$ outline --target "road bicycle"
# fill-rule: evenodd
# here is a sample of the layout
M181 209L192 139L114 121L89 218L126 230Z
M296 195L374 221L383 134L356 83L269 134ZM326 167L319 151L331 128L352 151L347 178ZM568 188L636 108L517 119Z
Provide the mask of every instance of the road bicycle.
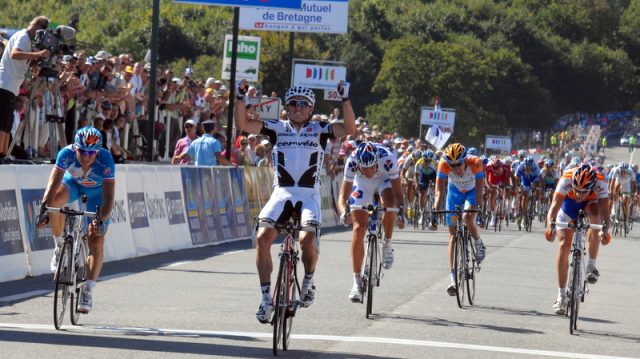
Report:
M362 290L361 303L364 303L365 294L366 292L366 319L370 318L372 313L373 295L374 287L379 287L382 276L382 251L380 247L383 241L382 232L382 213L387 212L399 213L399 208L380 207L380 198L377 192L374 195L373 204L363 205L351 205L349 210L364 210L368 212L366 254L361 270Z
M279 255L280 260L277 278L272 299L272 303L274 306L274 315L271 323L273 327L273 354L277 356L279 348L286 351L289 347L291 333L293 321L297 310L300 306L300 296L301 290L297 273L297 264L299 260L299 233L301 229L299 213L294 212L288 222L275 224L274 228L285 235L284 239L282 243Z
M571 228L575 229L572 241L571 258L569 269L569 280L567 288L569 300L565 312L570 318L570 333L573 334L577 329L577 325L580 303L584 302L585 296L589 292L586 274L587 260L586 262L587 254L585 244L586 239L588 239L588 235L587 231L590 229L603 230L606 232L606 225L590 224L583 210L580 210L576 222L560 222L552 223L552 229L559 228Z
M480 267L476 259L476 249L472 242L471 236L468 229L462 219L463 214L468 213L477 213L481 211L477 209L463 209L457 205L454 210L434 211L434 213L447 214L452 214L457 218L456 223L456 231L454 237L454 272L457 304L461 308L463 308L465 296L465 289L466 287L467 300L469 305L474 305L477 275L480 270Z
M46 207L47 212L54 212L61 213L65 216L63 238L63 244L54 277L54 325L56 329L60 330L68 302L70 309L70 317L72 325L78 325L80 312L78 310L82 290L85 284L86 262L89 253L86 221L81 217L91 217L95 220L100 220L100 212L99 207L93 212L72 209L68 207L59 208L53 207ZM83 203L86 203L86 197L83 197Z
M501 185L497 185L496 202L496 211L495 215L496 217L493 222L494 232L501 231L503 220L506 224L508 226L509 219L506 213L506 207L508 204L506 201L506 192L512 188L511 186Z
M533 193L533 189L529 188L524 190L523 195L528 197L527 206L523 215L523 223L526 231L531 233L533 220L535 217L535 209L536 203L535 197Z

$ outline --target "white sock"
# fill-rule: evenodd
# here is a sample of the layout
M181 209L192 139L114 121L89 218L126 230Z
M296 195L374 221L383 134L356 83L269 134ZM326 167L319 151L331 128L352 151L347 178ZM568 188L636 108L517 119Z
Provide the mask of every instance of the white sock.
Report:
M451 283L455 283L455 272L453 271L450 272Z
M354 273L354 284L360 286L362 282L361 278L361 274L358 272L359 273Z
M85 284L85 287L87 291L91 292L95 286L96 282L93 280L87 280Z
M566 297L566 288L558 288L558 295L561 297Z
M596 265L596 259L589 258L588 261L588 267L595 267Z
M63 242L63 238L61 234L60 236L53 236L55 242L57 246L62 246Z
M383 246L387 246L391 244L391 238L385 238L383 244Z

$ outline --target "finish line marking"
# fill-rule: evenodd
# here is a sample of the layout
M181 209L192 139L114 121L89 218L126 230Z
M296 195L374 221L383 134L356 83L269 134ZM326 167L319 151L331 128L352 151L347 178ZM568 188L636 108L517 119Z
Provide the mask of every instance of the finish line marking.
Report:
M470 350L554 357L585 359L634 359L629 357L623 357L589 354L506 347L504 347L433 341L404 339L396 338L320 335L292 334L292 338L298 340L345 342L379 344L386 344ZM239 332L168 329L133 327L101 326L62 326L63 330L71 332L84 332L97 334L106 332L115 333L120 333L124 335L147 335L152 334L162 336L181 335L238 338L272 339L272 333ZM0 323L0 329L14 329L56 331L53 325L33 324Z

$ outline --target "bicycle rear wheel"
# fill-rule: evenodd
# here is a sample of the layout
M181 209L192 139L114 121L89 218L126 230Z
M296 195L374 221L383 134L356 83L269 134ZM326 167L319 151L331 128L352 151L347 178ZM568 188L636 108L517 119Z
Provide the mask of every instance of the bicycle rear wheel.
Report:
M454 267L456 294L456 298L459 308L463 308L464 300L464 287L465 283L464 278L465 246L463 238L458 234L455 239L454 246Z
M80 313L78 310L82 289L84 285L86 269L86 263L87 253L84 239L78 241L78 249L76 253L74 266L75 270L75 288L71 291L70 304L70 311L71 323L74 325L78 325Z
M476 261L475 246L471 243L471 239L469 234L467 231L466 236L467 236L466 240L467 246L471 251L471 255L467 256L467 260L465 262L465 277L468 297L468 301L470 305L474 305L475 298L476 280L476 273L477 275L476 266Z
M283 350L288 350L290 339L293 319L296 311L299 297L299 289L297 283L297 270L293 261L288 261L287 270L287 277L286 282L288 283L286 288L287 308L285 308L285 319L283 322L283 339L282 344Z
M62 324L66 308L70 294L68 287L70 280L71 270L70 260L71 262L71 248L70 243L65 240L61 252L56 271L55 278L54 301L54 327L59 330Z
M579 254L574 253L572 258L571 269L571 280L572 280L570 288L569 305L570 327L570 334L574 334L574 331L577 330L577 323L580 300L581 295L580 294L580 271L581 259Z
M286 309L287 307L285 298L287 285L286 280L286 274L288 257L285 253L280 256L280 262L276 285L274 293L274 315L272 320L273 330L273 353L276 357L281 343L284 325Z
M375 236L371 236L368 241L367 256L366 260L367 260L369 271L369 277L367 283L367 294L366 317L368 320L371 316L372 312L373 295L374 289L378 281L379 272L377 260L378 260L378 252L377 239Z

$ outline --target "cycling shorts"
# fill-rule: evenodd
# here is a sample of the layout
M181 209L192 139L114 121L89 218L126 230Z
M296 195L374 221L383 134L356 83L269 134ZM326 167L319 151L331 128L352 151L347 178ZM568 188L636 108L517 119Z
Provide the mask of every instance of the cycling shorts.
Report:
M315 189L309 188L279 187L274 189L272 195L258 215L259 222L268 223L276 223L283 224L287 222L291 214L286 207L286 203L290 201L295 207L299 201L302 203L299 215L303 231L314 231L321 226L321 193Z
M381 195L384 190L391 187L391 179L383 177L369 178L364 178L360 176L357 176L353 183L351 194L348 201L349 205L365 205L373 203L373 196L376 191Z
M454 186L448 186L448 190L446 202L446 211L454 210L456 206L460 206L465 209L473 208L477 206L476 199L476 189L474 189L464 193L460 191ZM454 214L446 214L446 222L448 226L455 226L455 222L453 220Z
M429 175L425 175L424 173L421 173L419 179L418 186L421 191L423 191L427 190L429 183L434 183L436 179L436 172L433 172L433 173Z
M93 213L98 205L102 209L102 186L89 188L80 185L69 176L64 176L62 182L62 183L68 191L69 195L68 203L76 202L83 194L87 196L87 200L85 210ZM109 217L103 224L100 229L101 234L105 232L110 222L110 218ZM89 224L90 218L86 218L85 226Z
M577 221L578 214L580 210L584 210L589 206L597 205L597 200L589 200L581 202L577 202L567 197L563 201L561 208L556 217L556 222L569 222L569 220Z

